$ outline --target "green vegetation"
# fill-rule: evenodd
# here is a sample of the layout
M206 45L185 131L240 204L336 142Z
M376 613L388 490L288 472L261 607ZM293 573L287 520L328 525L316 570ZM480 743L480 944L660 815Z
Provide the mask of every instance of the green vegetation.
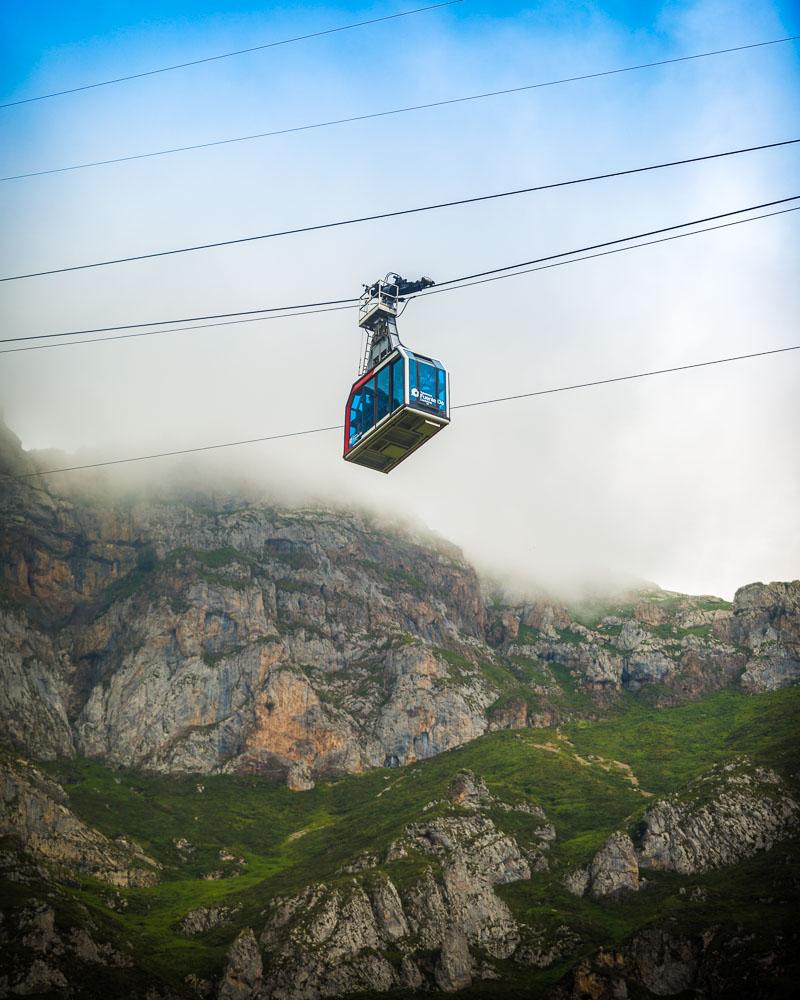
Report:
M390 588L405 590L422 600L430 594L430 586L419 577L404 568L395 568L386 566L378 562L368 564L369 568L377 575L382 578Z
M712 627L709 625L692 626L684 629L666 622L655 626L650 626L650 630L661 638L669 640L679 640L687 636L692 635L706 639L712 639Z
M476 673L476 666L463 655L447 649L439 647L433 647L433 651L439 658L444 660L448 665L448 671L449 677L452 682L461 686L468 684L471 676Z
M319 595L320 591L319 585L311 582L293 580L290 578L281 578L275 582L276 589L286 593L302 593L312 595Z
M171 550L160 560L153 546L145 546L138 552L135 566L125 575L115 580L102 591L94 605L93 616L98 617L107 611L115 603L141 593L151 597L166 596L175 607L186 608L185 600L174 592L175 588L170 585L169 575L191 569L195 576L208 584L240 590L244 589L248 581L240 576L227 575L218 571L233 564L246 567L254 566L254 560L247 554L231 548L203 551L184 548Z
M733 603L719 598L707 598L709 599L702 600L695 605L699 610L708 611L722 610L729 611L733 609Z
M527 802L539 805L557 829L548 871L499 890L519 917L543 929L568 923L579 930L585 955L601 944L611 946L651 920L681 913L681 920L719 923L721 911L746 924L748 906L770 866L764 854L742 867L702 878L708 898L702 903L679 893L685 882L673 875L648 875L649 889L616 908L572 896L560 884L565 871L587 862L613 829L633 828L651 800L644 792L663 794L677 789L713 765L743 753L780 770L791 782L798 771L797 731L800 688L755 697L727 691L704 700L657 711L630 694L617 714L598 722L579 721L562 728L495 732L440 756L400 769L381 769L320 783L311 791L296 793L261 777L225 775L174 777L114 770L87 759L44 766L66 788L73 811L112 838L125 834L163 865L162 882L155 887L119 891L129 905L123 912L110 912L104 903L115 891L87 877L67 893L84 904L98 923L133 941L139 961L179 990L187 973L210 976L218 973L226 947L241 925L262 926L265 903L275 895L296 892L310 882L347 883L340 870L362 851L384 857L387 846L432 802L441 800L456 772L467 767L483 777L492 793L508 803ZM190 940L177 933L176 924L189 909L221 903L243 905L234 923ZM515 996L513 989L543 989L567 970L563 962L542 973L509 962L500 996ZM492 819L524 847L534 843L541 819L527 813L493 810ZM533 660L481 665L511 691L534 672ZM403 860L378 866L402 886L418 878L427 861L412 854ZM452 669L476 669L456 653L438 650ZM798 877L800 863L795 846L783 847L782 856ZM567 671L553 663L549 668L566 685ZM222 871L223 877L208 881L201 876ZM221 860L220 851L234 856L234 862ZM175 846L184 837L192 849Z
M541 634L539 629L520 623L519 628L517 642L520 644L534 644L540 640Z
M672 790L719 762L740 751L751 755L754 759L789 771L800 759L797 741L798 713L800 709L800 689L790 688L752 698L729 690L703 700L689 702L678 707L654 711L633 695L627 695L627 709L621 716L593 723L578 722L565 730L580 754L592 753L629 763L644 788L659 795Z
M617 617L627 619L633 617L635 602L614 604L610 605L604 602L596 601L585 601L567 608L572 619L588 628L596 628L600 621L607 617Z
M232 657L243 651L246 647L241 645L226 649L222 652L218 653L212 653L206 650L200 655L206 666L213 667L227 658Z
M560 643L561 642L573 644L578 644L585 641L585 638L579 633L569 628L562 629L557 629Z
M605 617L614 617L625 619L632 619L637 605L641 600L655 606L671 617L682 611L714 611L721 610L730 611L733 607L732 603L716 597L695 597L655 590L657 591L643 591L638 595L632 595L630 600L610 603L600 600L583 601L568 608L571 618L575 621L594 630ZM621 629L620 625L600 626L603 633L616 634ZM691 629L675 629L680 634L700 634ZM662 627L670 629L669 625L655 627L655 631ZM667 638L673 633L669 632Z

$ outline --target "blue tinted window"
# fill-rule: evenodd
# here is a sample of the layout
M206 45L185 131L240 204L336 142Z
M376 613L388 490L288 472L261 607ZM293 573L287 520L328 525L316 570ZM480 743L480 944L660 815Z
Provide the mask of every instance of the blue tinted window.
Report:
M349 447L352 447L362 433L362 422L361 418L364 402L363 391L359 389L353 396L351 401L349 417Z
M396 360L392 365L392 402L391 407L392 411L403 405L405 400L404 385L404 361L402 357Z
M352 447L369 430L375 425L375 378L371 380L354 393L351 401L349 414L350 422L348 446Z
M379 371L376 377L377 385L377 405L376 420L379 421L390 412L390 369L388 365Z
M418 401L419 391L418 393L417 376L417 361L412 357L409 361L409 398L411 403L413 404Z
M445 387L445 379L444 372L425 362L419 361L416 363L418 371L418 392L415 398L417 403L422 407L429 409L443 410L447 407L444 393Z
M375 405L375 378L369 380L362 388L364 402L361 417L361 434L365 433L373 427L375 423L374 407Z
M431 406L436 406L436 369L427 364L418 361L418 378L419 382L418 386L420 393L419 399L424 405Z
M443 412L446 411L447 405L447 394L446 375L445 371L441 369L437 369L437 409Z

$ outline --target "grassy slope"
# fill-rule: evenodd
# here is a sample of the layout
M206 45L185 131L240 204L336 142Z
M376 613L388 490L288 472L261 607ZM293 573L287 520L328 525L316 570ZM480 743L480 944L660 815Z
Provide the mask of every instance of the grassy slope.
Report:
M491 790L505 800L538 802L558 829L550 872L501 891L519 917L544 928L566 922L580 930L585 954L602 944L612 945L648 921L678 912L688 920L719 922L721 900L736 919L753 920L752 894L760 892L776 850L732 871L695 879L709 886L709 904L690 902L678 892L685 880L665 875L653 877L647 890L617 907L572 897L559 883L564 870L587 861L612 830L632 824L650 801L642 791L661 794L676 788L717 761L744 751L788 775L797 773L796 737L800 688L754 697L728 692L678 707L655 711L631 695L625 711L599 723L578 722L558 732L546 729L497 732L436 758L399 770L378 770L325 783L310 792L294 793L256 777L217 776L182 778L115 772L89 760L53 765L50 771L66 786L74 812L110 836L131 836L164 866L164 882L153 888L123 891L129 906L123 913L111 913L103 903L110 889L88 879L71 891L105 927L118 930L134 942L138 961L178 987L187 973L216 975L236 926L223 927L201 938L188 939L174 932L175 922L191 908L223 902L244 904L236 923L261 927L264 903L274 894L295 891L312 880L336 880L336 870L361 850L379 854L430 801L441 797L455 772L467 767L484 776ZM521 989L542 988L564 972L569 962L543 973L506 963L507 983L497 994L511 996L512 982ZM499 812L492 818L524 845L539 823L530 815ZM412 859L386 869L400 882L415 875L417 866ZM800 866L794 847L779 849L796 880ZM247 860L241 868L219 861L221 848ZM183 858L173 841L186 837L195 850ZM641 785L637 789L616 762L629 764ZM221 868L229 877L208 882L199 876Z

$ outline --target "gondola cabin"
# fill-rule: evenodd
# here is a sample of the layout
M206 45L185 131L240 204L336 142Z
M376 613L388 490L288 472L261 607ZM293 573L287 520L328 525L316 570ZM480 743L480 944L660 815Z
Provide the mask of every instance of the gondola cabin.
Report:
M347 402L345 420L344 459L387 474L449 423L449 375L439 361L414 353L398 343L386 357L354 383Z

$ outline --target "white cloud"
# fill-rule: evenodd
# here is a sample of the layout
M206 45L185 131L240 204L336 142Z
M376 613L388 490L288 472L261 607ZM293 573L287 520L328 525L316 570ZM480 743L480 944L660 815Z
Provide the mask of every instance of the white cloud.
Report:
M343 464L337 434L267 445L201 460L261 476L418 515L477 559L549 582L609 571L636 574L675 589L730 595L742 582L798 575L797 356L785 356L456 413L451 428L388 478ZM2 273L242 235L791 137L798 110L796 54L789 45L776 47L396 118L2 186L0 200L11 235L2 254ZM665 6L653 32L631 31L607 16L490 18L477 29L418 23L392 35L388 48L356 36L190 76L32 110L4 164L35 167L366 111L713 48L781 34L778 13L766 5L698 3ZM6 285L1 295L9 335L343 296L389 269L444 278L796 193L798 152L793 148L504 201L215 251ZM454 401L467 401L786 345L797 338L797 215L788 216L416 302L401 321L404 340L451 366ZM0 379L7 420L27 445L115 456L326 425L339 419L357 363L359 334L348 313L4 357Z

